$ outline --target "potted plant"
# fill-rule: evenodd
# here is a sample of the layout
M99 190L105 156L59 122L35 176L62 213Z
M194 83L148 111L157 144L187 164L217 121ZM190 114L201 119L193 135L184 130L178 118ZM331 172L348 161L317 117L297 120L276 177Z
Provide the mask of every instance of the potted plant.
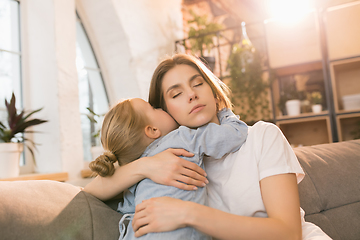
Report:
M279 107L285 107L286 113L289 116L293 116L300 115L301 111L301 99L304 98L304 91L297 91L297 88L295 82L287 81L285 81L285 85L283 86L283 90L284 89L280 95ZM281 108L283 109L279 108L283 111L285 109Z
M201 58L206 61L205 63L209 66L212 71L215 65L215 57L204 56L204 49L206 49L209 53L214 45L213 38L217 34L215 33L223 28L221 24L207 21L208 16L206 15L201 16L197 15L194 11L190 10L190 14L192 15L193 19L188 21L190 28L188 34L190 39L191 49L193 53L200 51Z
M317 91L315 91L311 93L310 97L310 101L312 105L312 109L313 113L320 113L322 110L322 96L321 92Z
M263 76L263 58L260 52L255 49L251 44L250 40L246 41L242 39L239 44L234 44L233 48L228 60L227 68L229 69L230 77L230 81L229 85L232 92L232 100L235 105L235 111L240 115L242 120L250 124L251 123L258 120L263 120L270 121L271 113L268 94L270 87L270 85L274 77L274 73L270 68L267 81Z
M19 113L15 106L16 100L14 92L9 103L5 98L5 104L8 118L6 123L0 122L0 178L4 178L17 177L19 174L19 165L20 155L23 150L23 142L29 150L32 155L34 161L35 161L33 149L36 145L31 139L25 138L24 134L33 132L27 130L29 127L41 124L47 122L47 120L35 119L29 119L31 115L43 109L41 108L33 111L26 115L24 109ZM32 146L32 147L26 144L28 141Z
M92 109L88 107L87 110L88 110L88 114L86 114L91 123L95 124L95 130L92 134L92 135L95 139L95 141L92 145L90 151L91 151L92 159L93 160L94 160L105 151L101 145L100 137L101 127L102 118L104 117L104 114L99 114L95 113Z

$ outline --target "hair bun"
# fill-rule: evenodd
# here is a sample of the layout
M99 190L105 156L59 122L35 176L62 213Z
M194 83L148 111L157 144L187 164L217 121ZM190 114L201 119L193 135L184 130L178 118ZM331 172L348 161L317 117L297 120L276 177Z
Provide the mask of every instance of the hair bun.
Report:
M115 170L114 163L117 162L117 158L116 157L113 153L109 151L105 151L103 154L98 157L93 161L89 164L90 169L94 172L98 174L103 177L110 176L111 176L114 174Z
M105 151L103 154L107 159L107 160L113 164L118 161L117 160L117 159L113 152L109 151Z

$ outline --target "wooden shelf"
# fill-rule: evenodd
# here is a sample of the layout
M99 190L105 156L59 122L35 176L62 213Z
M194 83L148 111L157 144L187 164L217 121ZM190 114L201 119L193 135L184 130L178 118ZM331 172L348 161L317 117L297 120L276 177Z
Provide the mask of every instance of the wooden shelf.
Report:
M53 173L41 174L35 173L33 174L21 175L18 177L10 178L6 178L0 179L0 181L14 181L33 180L52 180L57 181L64 182L68 180L68 173L66 172L60 172L58 173Z
M355 1L357 2L348 3L337 6L327 9L325 14L326 28L326 34L328 50L328 55L330 60L334 60L347 58L360 55L360 29L358 25L360 21L360 1Z
M274 119L288 140L293 146L329 143L333 141L332 133L337 131L339 138L337 140L341 141L353 139L355 135L351 133L359 130L358 123L360 119L360 103L353 102L353 106L346 108L344 104L344 96L360 94L360 29L358 25L360 21L360 1L351 2L328 8L324 11L310 12L296 24L290 24L292 28L282 25L279 21L271 20L265 23L266 40L270 68L275 70L277 77L272 83L272 100L274 104ZM280 100L285 101L280 97L290 93L294 86L296 90L308 93L319 91L323 96L322 108L330 110L316 114L309 112L308 105L302 107L300 116L284 116L278 106ZM323 49L324 45L319 40L320 35L325 39L327 49ZM323 74L330 70L330 76ZM325 50L327 54L322 54L321 49ZM318 30L320 25L324 32ZM318 72L322 72L321 77Z
M337 113L342 113L350 110L344 110L343 97L347 95L360 94L360 57L348 59L332 62L330 65L331 77L333 92L335 111ZM360 105L359 108L360 111Z
M327 111L323 111L320 113L311 113L313 112L305 113L301 113L300 115L292 116L284 115L286 116L277 116L276 120L278 121L291 120L299 121L301 119L313 117L323 116L327 116L329 112Z
M304 73L317 70L321 70L322 68L322 62L320 61L316 61L318 62L305 63L297 65L290 66L284 67L280 67L275 69L276 73L278 76L282 76L294 74Z
M306 146L318 144L328 143L332 143L332 136L329 116L317 116L309 118L301 118L278 121L277 124L282 131L289 142L293 147L300 146Z
M360 113L354 113L352 114L348 114L338 115L336 121L337 119L337 127L338 131L339 141L342 141L353 140L355 137L353 133L355 131L360 131Z
M321 47L317 12L313 10L304 15L299 21L293 22L291 24L287 24L280 20L272 19L266 21L265 24L266 39L270 68L279 68L313 62L321 62L322 57L321 52Z

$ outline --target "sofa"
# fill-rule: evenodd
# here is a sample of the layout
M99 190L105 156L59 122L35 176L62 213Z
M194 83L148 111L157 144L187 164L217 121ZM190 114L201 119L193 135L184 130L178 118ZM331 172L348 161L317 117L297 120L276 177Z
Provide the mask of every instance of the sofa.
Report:
M116 211L118 200L103 202L87 193L82 191L80 187L65 183L43 180L35 180L31 181L16 181L12 182L0 181L0 239L54 240L79 239L119 239L118 223L122 215ZM294 150L306 174L305 178L299 185L299 190L301 206L306 212L305 219L321 227L330 237L336 240L360 240L360 140L295 148Z

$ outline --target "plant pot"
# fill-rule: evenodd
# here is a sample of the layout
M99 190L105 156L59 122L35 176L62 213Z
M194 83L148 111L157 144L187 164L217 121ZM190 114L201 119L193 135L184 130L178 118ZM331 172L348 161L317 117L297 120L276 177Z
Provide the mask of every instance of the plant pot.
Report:
M312 105L312 112L315 113L320 113L322 110L322 105L320 104L314 104L316 105Z
M216 61L215 58L216 57L202 56L201 55L201 59L204 64L212 71L214 70Z
M289 116L293 116L300 115L300 112L301 104L300 100L288 100L287 102L286 100L285 106L286 104L286 109L287 113Z
M91 150L92 159L93 161L99 156L102 154L103 154L104 150L102 147L103 146L92 146L90 152Z
M17 177L19 176L20 166L19 167L20 161L20 154L22 153L23 149L23 144L21 143L0 143L0 178L8 178Z

